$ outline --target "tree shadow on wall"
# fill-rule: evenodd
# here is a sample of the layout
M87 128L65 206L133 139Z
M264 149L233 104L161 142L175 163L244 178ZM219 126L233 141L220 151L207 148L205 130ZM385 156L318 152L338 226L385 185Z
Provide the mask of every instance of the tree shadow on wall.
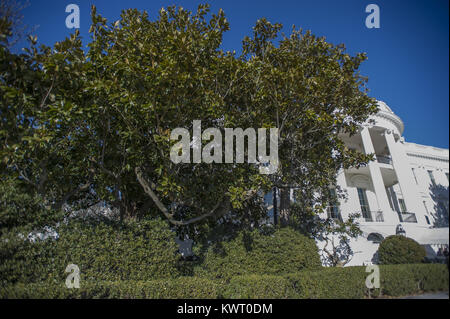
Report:
M434 212L435 210L434 219L435 219L434 223L434 227L449 227L449 187L444 186L440 185L431 185L430 188L430 193L431 197L434 202Z

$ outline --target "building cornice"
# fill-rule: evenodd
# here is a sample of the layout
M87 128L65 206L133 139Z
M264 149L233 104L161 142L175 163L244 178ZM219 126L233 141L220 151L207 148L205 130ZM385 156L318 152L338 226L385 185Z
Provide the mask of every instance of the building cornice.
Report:
M448 149L438 147L429 145L418 144L413 142L408 142L406 143L408 146L415 147L423 149L432 149L436 151L444 152L448 152Z
M436 155L419 153L414 152L408 152L407 150L406 154L409 156L426 159L439 161L449 163L449 158L437 156Z
M448 149L441 148L432 146L419 144L410 142L405 143L407 155L419 158L434 160L442 162L449 163Z
M402 120L398 116L393 113L388 112L381 110L376 114L375 113L374 117L378 117L393 123L398 130L401 136L403 134L404 128L404 124Z

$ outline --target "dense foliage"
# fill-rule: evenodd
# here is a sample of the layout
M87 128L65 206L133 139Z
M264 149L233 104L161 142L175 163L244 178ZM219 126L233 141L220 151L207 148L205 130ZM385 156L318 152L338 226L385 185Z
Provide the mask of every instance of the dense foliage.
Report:
M174 234L168 227L167 223L158 219L154 220L135 222L131 221L120 223L109 221L86 220L74 219L62 223L55 229L58 235L58 239L52 239L29 241L26 237L27 233L20 235L14 232L5 233L0 239L0 253L1 257L0 270L0 282L4 285L18 282L25 283L47 281L59 283L64 283L68 274L64 272L68 264L74 264L79 267L81 280L95 282L125 280L148 280L178 276L177 263L180 257Z
M112 281L88 282L82 283L80 289L67 289L62 283L43 283L25 284L21 283L9 286L0 286L0 298L184 298L312 298L317 299L352 298L362 298L384 296L402 296L426 292L441 291L448 291L449 279L449 274L446 266L437 264L417 264L413 265L380 265L380 289L368 290L365 285L366 272L364 267L327 268L312 271L307 270L283 276L267 275L247 275L235 277L228 282L224 282L203 278L193 277L181 277L172 279L145 281Z
M425 248L418 243L414 240L400 235L394 235L386 238L382 241L378 249L378 256L380 264L411 264L424 262L426 254Z
M241 231L232 239L213 242L206 246L206 251L200 253L201 258L201 263L195 270L195 275L211 278L221 278L228 279L234 276L240 275L257 274L278 275L292 272L296 272L305 269L316 269L321 267L318 251L315 241L290 228L287 227L264 233L258 230L251 231Z
M326 268L316 271L305 271L286 275L285 277L290 283L295 293L295 298L316 299L324 298L328 299L359 298L363 298L366 292L365 280L368 274L365 271L365 267L335 267L331 268Z
M111 281L87 282L81 285L79 289L68 289L62 284L50 283L18 284L0 289L0 298L29 298L36 299L43 298L62 299L73 298L90 299L94 298L151 299L192 299L199 298L203 299L212 298L218 298L220 291L218 288L218 284L208 279L187 277L181 277L174 279L144 281Z
M42 196L29 190L29 188L18 180L5 177L0 179L0 235L13 229L20 230L26 230L30 231L36 228L53 225L64 216L61 212L51 210L44 203Z
M278 37L281 26L262 19L256 22L252 36L244 38L241 56L221 50L222 36L230 28L223 11L210 15L208 5L200 5L195 13L175 6L160 10L156 20L150 20L148 13L132 9L123 11L118 21L110 23L92 8L89 45L85 50L78 31L52 47L38 46L36 37L30 37L31 46L19 54L11 53L7 46L12 24L6 16L0 19L0 153L2 178L7 176L19 181L44 199L46 205L58 211L64 204L88 206L104 200L120 209L122 219L162 215L181 232L189 232L192 237L201 234L225 214L232 212L237 220L247 212L249 223L261 220L259 195L274 185L295 184L300 191L295 196L305 209L321 210L328 197L328 187L335 183L336 172L342 167L359 166L371 157L346 149L340 133L355 134L358 126L377 110L375 100L367 96L366 79L357 70L366 57L362 52L350 57L343 45L333 45L309 32L294 29L289 37ZM174 164L169 157L171 131L178 127L192 130L193 120L201 120L203 128L214 127L222 131L226 128L278 128L280 166L276 174L268 176L259 174L258 163L239 163L233 158L234 165L213 165L204 163Z
M294 293L290 286L289 281L280 276L270 275L245 275L233 277L224 287L223 294L223 298L234 299L274 299L276 298L281 299L292 298Z

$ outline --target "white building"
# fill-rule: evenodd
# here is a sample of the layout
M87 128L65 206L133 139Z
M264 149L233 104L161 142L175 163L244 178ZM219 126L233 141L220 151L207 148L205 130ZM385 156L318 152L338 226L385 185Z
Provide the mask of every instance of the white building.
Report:
M429 257L435 257L437 252L449 244L448 220L449 200L449 150L406 142L403 136L404 126L402 121L385 103L380 101L378 114L373 117L375 124L362 125L360 133L351 137L345 136L343 138L349 148L356 149L367 154L372 153L376 154L376 160L361 168L342 171L338 174L338 185L347 191L348 196L335 207L331 207L326 214L334 215L338 212L345 221L349 213L357 213L361 215L360 224L363 235L350 243L355 255L348 265L356 265L369 264L376 260L375 254L382 239L400 232L425 246Z
M383 102L379 101L379 111L372 119L375 123L362 126L359 133L351 137L341 136L348 147L368 154L372 153L376 155L376 160L361 168L342 171L337 176L338 185L348 194L346 200L341 200L338 205L330 206L324 216L344 220L352 213L359 213L361 217L359 221L363 235L351 241L350 245L354 253L353 258L346 266L369 264L376 262L376 254L380 242L386 237L400 233L415 240L426 248L428 258L435 258L439 250L449 246L449 150L406 142L403 136L404 125L401 119ZM265 197L269 214L269 222L272 223L274 216L273 193L269 192ZM186 256L191 255L192 241L179 242ZM317 242L319 248L323 248L324 242ZM276 202L279 208L279 195Z

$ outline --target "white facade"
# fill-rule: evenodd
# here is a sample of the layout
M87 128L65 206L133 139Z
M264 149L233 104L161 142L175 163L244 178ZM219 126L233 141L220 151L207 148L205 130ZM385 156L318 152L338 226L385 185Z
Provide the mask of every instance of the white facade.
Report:
M435 257L439 248L448 247L449 240L448 225L449 193L449 150L406 142L403 136L404 124L385 103L379 101L380 112L372 118L376 123L363 125L359 133L351 137L343 136L347 147L374 154L376 159L363 168L341 171L338 176L338 185L347 192L347 199L340 202L339 211L344 221L351 212L361 214L360 224L363 235L350 243L355 255L348 265L370 264L376 260L374 256L382 239L395 234L402 228L406 236L412 238L425 246L429 257Z

